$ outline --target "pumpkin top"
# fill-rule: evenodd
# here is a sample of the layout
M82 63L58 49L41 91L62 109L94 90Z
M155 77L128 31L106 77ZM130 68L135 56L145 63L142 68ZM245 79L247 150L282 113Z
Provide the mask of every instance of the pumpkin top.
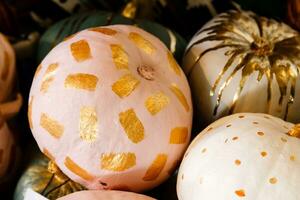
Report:
M204 49L195 59L193 64L185 69L187 73L191 72L193 68L205 54L219 49L226 48L225 55L229 57L211 89L211 95L217 95L217 100L213 115L217 113L221 100L224 89L228 86L237 72L242 71L242 74L239 85L234 96L233 105L230 110L230 114L234 110L235 104L239 97L247 81L248 77L254 73L258 72L257 80L260 81L264 75L268 81L268 103L271 99L271 84L273 80L277 82L280 92L279 104L282 104L284 96L288 94L288 105L293 103L295 94L296 79L299 75L300 53L300 37L298 33L287 25L274 20L258 16L251 12L247 12L239 10L233 10L219 15L198 32L196 34L186 50L186 55L200 44L207 42L214 42L210 48ZM234 63L235 65L230 72L229 70ZM288 107L286 108L285 117L286 119ZM222 83L223 77L225 81ZM220 84L218 91L216 90ZM291 87L288 86L290 82Z

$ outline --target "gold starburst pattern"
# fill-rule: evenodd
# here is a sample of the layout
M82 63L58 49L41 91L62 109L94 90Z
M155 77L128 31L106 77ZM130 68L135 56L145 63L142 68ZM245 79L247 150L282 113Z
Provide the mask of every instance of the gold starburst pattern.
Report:
M196 41L187 49L187 54L192 47L198 44L210 41L219 42L214 46L203 51L196 59L193 65L189 68L189 72L199 61L205 54L219 49L226 48L225 55L229 58L220 72L211 89L211 96L217 95L216 104L214 110L214 115L216 115L220 104L224 89L229 85L237 73L241 71L241 78L239 81L239 85L235 92L232 104L228 113L233 113L237 101L250 75L258 71L257 81L259 82L265 75L268 82L267 87L267 99L269 111L272 94L272 82L274 78L280 91L280 96L278 104L283 107L283 99L287 98L287 106L284 108L285 114L284 118L287 118L289 106L293 103L295 95L296 80L299 75L300 65L300 38L298 33L284 23L280 23L274 20L258 16L251 12L247 12L240 10L232 10L218 16L212 25L199 31L196 35L206 32L205 36ZM227 71L231 71L228 76L224 76Z

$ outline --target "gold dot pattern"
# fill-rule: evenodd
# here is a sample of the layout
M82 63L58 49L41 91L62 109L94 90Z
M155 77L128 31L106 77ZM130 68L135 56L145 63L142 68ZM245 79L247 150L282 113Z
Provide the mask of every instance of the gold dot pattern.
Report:
M235 140L238 140L238 137L236 136L232 138L233 142Z
M135 166L136 164L136 157L134 153L110 153L106 154L102 154L101 159L101 169L119 172L127 170Z
M134 32L130 32L132 33L129 33L129 39L133 42L134 42L136 46L146 53L148 54L152 54L156 50L154 46L153 46L151 42L146 39L139 34Z
M116 44L112 44L110 45L112 56L113 61L117 69L128 69L128 56L126 52L121 45Z
M164 167L167 161L167 157L168 158L166 154L158 154L157 156L150 166L147 170L146 173L143 178L144 181L152 181L156 179L160 174Z
M258 133L257 131L257 135L262 136L264 136L264 133L259 131Z
M181 71L179 66L173 56L171 52L168 51L167 53L167 57L169 62L169 65L174 72L178 75L180 76L181 75Z
M171 131L169 143L172 144L183 144L187 142L188 136L188 128L186 127L175 127L177 128L173 128Z
M85 40L79 40L79 41L72 43L70 47L73 58L78 62L82 62L87 60L91 58L92 57L90 48L88 42Z
M64 163L67 168L72 172L78 176L85 180L92 180L93 178L93 176L86 171L86 170L82 168L69 157L67 156L65 159Z
M44 128L47 132L55 138L58 139L63 135L64 130L64 126L57 121L46 114L44 113L42 113L40 119L40 126Z
M129 96L136 88L140 83L140 81L132 75L131 74L127 74L119 78L112 86L112 91L116 94L121 98L123 98Z
M99 27L95 27L97 28L90 28L89 31L91 31L101 33L107 35L112 36L117 34L117 31L109 28Z
M170 88L173 93L177 98L183 106L188 113L189 110L190 109L188 104L186 98L182 92L178 87L176 84L172 84L170 87Z
M139 119L138 117L133 109L129 109L119 114L119 121L128 137L133 143L137 143L141 142L144 138L144 127L142 123Z
M245 191L242 189L238 189L240 190L236 190L235 193L238 197L245 197L246 195Z
M79 124L80 134L80 138L84 140L85 141L91 142L95 141L97 137L97 133L98 129L97 124L98 119L95 108L85 106L87 107L82 107L80 110L80 120Z
M53 82L55 73L58 67L58 63L52 63L54 64L50 64L47 69L44 76L42 81L40 90L42 93L46 93L48 91L48 87L49 88L51 83Z
M94 76L96 75L80 73L75 73L77 74L71 74L66 77L64 84L65 88L80 89L90 91L94 91L96 88L98 81L98 77Z
M235 159L235 165L239 166L241 163L241 161L237 159L236 161Z
M266 157L267 156L267 152L263 151L262 150L261 155L262 157Z
M277 178L275 177L273 177L269 179L270 184L276 184L277 182Z
M145 106L150 114L153 115L157 114L158 113L169 104L169 97L167 96L162 92L159 92L153 95L148 97L145 102Z

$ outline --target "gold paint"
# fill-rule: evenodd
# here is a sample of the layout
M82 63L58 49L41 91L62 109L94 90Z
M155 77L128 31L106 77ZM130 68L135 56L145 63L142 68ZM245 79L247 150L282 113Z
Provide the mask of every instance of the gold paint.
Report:
M176 45L177 41L176 37L172 31L168 29L167 30L170 40L170 44L169 48L172 53L174 54L176 50Z
M134 77L134 76L130 74L126 74L118 79L112 86L112 90L121 98L126 97L132 93L138 85L139 85L140 81Z
M79 41L72 43L70 47L72 55L77 62L82 62L92 57L90 48L88 42L85 40L79 40Z
M65 159L64 163L67 168L75 174L83 179L88 181L93 180L93 176L86 171L86 170L82 168L77 164L69 157L67 156Z
M119 121L128 137L133 143L137 143L141 142L144 138L144 127L143 125L137 116L134 110L132 109L130 109L123 112L119 113Z
M287 134L290 136L300 138L300 124L296 124L292 129L291 128Z
M181 75L181 71L179 66L171 53L171 52L168 51L167 54L168 61L171 68L176 74L180 76Z
M102 154L101 159L101 169L119 172L124 171L133 167L136 165L136 157L134 153L110 153L106 154Z
M46 114L44 113L41 114L40 122L40 126L42 127L50 134L54 137L58 139L61 137L64 131L64 126L54 119L53 119Z
M150 54L154 53L155 49L156 50L154 46L153 46L151 42L142 37L140 34L134 32L130 32L132 33L129 33L129 39L134 42L136 46L145 52L145 53Z
M148 97L145 102L145 106L150 114L153 115L157 114L159 112L169 104L169 100L168 96L161 92L159 92L153 95Z
M267 156L267 152L263 151L262 153L261 151L261 156L263 157Z
M35 72L34 77L35 78L36 78L40 71L42 67L41 63L40 66L39 64Z
M239 160L235 160L235 163L238 167L241 163L241 161Z
M1 78L2 80L6 80L7 76L8 76L9 72L10 61L9 56L7 52L8 51L4 51L4 62L3 66L4 68L2 71Z
M169 142L171 144L183 144L187 142L188 136L188 128L186 127L175 127L177 128L173 128L171 131Z
M239 138L236 136L231 139L233 140L237 140Z
M244 190L242 189L238 190L237 191L236 189L235 194L240 197L245 197L246 195Z
M165 154L158 154L155 159L149 167L146 172L146 173L143 178L144 181L152 181L156 179L160 174L164 167L167 161L168 156Z
M176 84L172 84L170 87L171 90L183 106L188 113L189 110L190 109L187 101L186 98L182 92L178 87Z
M294 102L295 92L296 80L300 72L299 62L300 48L300 38L298 33L283 23L279 23L274 20L270 20L266 18L258 16L252 13L246 12L239 10L235 10L223 14L218 17L215 24L202 30L196 34L198 35L204 32L208 34L192 44L187 51L187 54L194 45L209 41L218 42L215 46L207 49L199 55L191 67L188 67L190 73L203 56L208 53L219 49L228 48L225 54L230 57L220 72L211 90L211 95L217 95L217 99L213 114L216 115L221 101L224 89L229 85L238 72L242 74L238 87L233 97L232 105L229 110L229 114L233 113L237 102L250 75L258 72L257 80L260 81L265 76L268 82L267 91L267 104L270 110L270 103L272 98L272 82L274 77L280 91L280 96L278 104L283 107L283 100L285 97L288 103L284 109L285 113L284 118L287 118L289 107ZM224 77L227 71L233 71L226 77ZM220 80L224 80L223 84ZM218 85L220 86L217 92ZM235 65L232 63L238 63ZM291 87L288 87L289 83Z
M126 52L121 45L115 44L111 44L110 46L112 54L112 58L117 69L128 69L128 56Z
M97 76L90 74L78 73L76 74L71 74L66 77L64 84L65 88L70 88L81 89L90 91L94 91L96 88L98 81L98 77L95 77Z
M262 136L264 135L264 133L259 131L258 133L257 131L257 135Z
M57 64L59 63L53 63L49 65L47 69L43 78L40 90L42 93L46 93L47 92L49 87L52 82L53 82L54 78L53 76L54 76L59 65Z
M269 182L272 184L276 184L277 182L277 178L275 177L273 177L269 179Z
M122 12L122 15L128 18L133 19L135 18L137 11L137 0L132 0L128 2Z
M51 154L47 148L43 148L43 151L42 151L44 155L46 155L48 159L53 160L51 161L55 161L55 157Z
M33 129L32 116L32 106L34 98L34 96L32 96L29 103L28 108L28 110L27 115L29 124L31 131Z
M95 27L97 28L90 28L89 31L92 31L100 33L107 35L113 36L113 35L117 34L117 31L109 28L99 27Z
M297 158L293 155L291 155L290 158L291 161L295 161L296 159Z
M91 142L96 140L98 128L97 125L97 121L98 121L96 112L95 108L89 107L82 107L80 110L80 120L79 124L80 134L80 138L86 141Z

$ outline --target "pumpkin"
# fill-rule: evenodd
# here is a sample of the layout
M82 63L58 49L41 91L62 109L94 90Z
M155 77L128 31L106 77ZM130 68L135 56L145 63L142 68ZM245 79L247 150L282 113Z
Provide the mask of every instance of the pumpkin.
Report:
M300 174L299 170L300 164L299 160L300 150L300 126L282 120L267 114L247 113L241 113L222 118L211 124L198 135L191 144L188 149L181 164L177 181L177 192L180 200L189 200L234 199L279 200L283 199L296 200L300 198L300 194L295 186L300 182Z
M156 199L143 195L129 192L117 191L83 191L79 192L76 192L66 196L60 198L57 200L76 200L80 199L97 200L108 200L106 199L115 200L154 200Z
M79 191L84 189L84 187L74 182L67 177L59 170L55 164L37 150L31 155L32 157L30 161L19 180L16 187L14 194L14 200L21 200L25 199L26 190L30 189L42 195L48 199L53 200L73 192Z
M15 71L15 55L11 45L5 37L5 36L0 33L0 103L1 103L7 100L10 96L14 85Z
M17 157L15 155L16 151L15 147L16 148L14 139L12 134L3 118L0 112L0 185L6 178L7 180L6 175L10 174L10 171L12 171L13 165L12 165L15 158Z
M291 122L296 122L300 120L300 97L299 88L300 38L298 33L284 23L280 23L274 20L258 16L253 13L240 10L231 10L226 13L222 13L209 22L194 35L187 48L183 60L183 66L184 70L188 76L198 113L202 120L209 122L229 114L241 112L256 112L267 113L287 120Z
M80 32L68 38L53 49L42 62L39 66L32 84L30 95L28 116L32 132L42 152L49 156L68 177L89 189L118 189L134 191L141 191L155 187L166 179L172 172L188 144L190 137L192 114L192 106L189 87L185 76L173 57L171 53L159 39L137 27L125 25L115 25L92 28Z
M41 38L38 49L38 53L37 57L38 61L41 61L53 47L63 40L64 38L77 32L84 29L93 27L98 26L102 26L114 24L122 24L129 25L131 24L141 28L158 37L170 50L173 54L178 60L182 58L183 51L186 46L186 41L180 36L176 33L167 28L164 27L157 23L145 20L140 20L130 19L114 13L103 11L96 11L94 12L84 13L72 16L61 21L57 23L52 26L45 32Z

